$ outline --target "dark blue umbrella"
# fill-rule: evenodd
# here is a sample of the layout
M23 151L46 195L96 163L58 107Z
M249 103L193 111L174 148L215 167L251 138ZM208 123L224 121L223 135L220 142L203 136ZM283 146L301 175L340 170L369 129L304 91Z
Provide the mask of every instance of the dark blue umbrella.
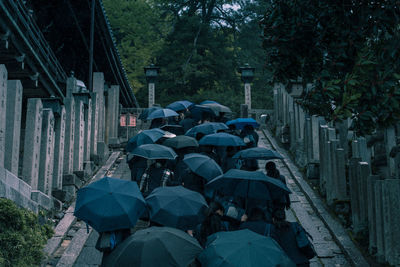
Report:
M218 102L211 100L205 100L201 102L200 105L207 104L220 104Z
M239 137L234 135L222 132L218 132L220 133L210 134L205 136L199 141L199 145L203 145L222 146L244 146L246 145L243 140Z
M163 145L155 144L145 144L137 147L133 150L130 154L148 159L174 159L178 156L177 155L174 151L174 150L169 147Z
M154 111L160 109L162 109L162 107L158 106L154 106L147 108L143 110L141 114L139 115L138 119L145 120L147 120L148 115Z
M172 187L159 187L153 190L150 195L146 197L147 207L148 205L149 215L151 220L162 225L176 228L184 230L195 229L195 227L203 221L205 214L205 210L208 206L203 196L199 193L185 188L181 186L176 186Z
M268 266L295 267L296 265L290 259L276 241L269 237L263 236L247 229L242 230L225 232L218 232L212 235L208 238L206 248L198 257L199 260L203 266L214 267L223 267L227 266L232 267L249 267Z
M193 103L189 101L185 100L180 100L182 101L176 101L172 103L165 107L171 109L175 111L180 111L185 110L192 105L193 105Z
M183 161L191 170L191 171L200 176L204 178L208 181L212 180L212 179L223 174L223 172L221 168L214 160L207 156L202 154L196 153L185 154Z
M164 118L178 116L180 115L174 111L174 110L166 108L162 109L158 109L149 114L147 118L149 120L159 118Z
M129 140L126 147L126 151L130 152L134 150L137 146L139 146L143 144L153 144L165 135L165 131L162 130L158 128L152 128L154 129L144 130L142 131L135 136L129 139Z
M197 121L203 120L202 119L206 116L210 117L212 118L217 116L218 114L214 112L211 108L203 105L193 105L189 107L189 109L191 113L192 118Z
M187 136L182 135L167 139L163 142L163 145L176 149L179 149L189 147L197 147L199 146L197 141L195 138Z
M168 227L151 227L141 230L139 230L119 244L116 248L105 260L104 264L101 265L107 267L122 266L154 267L165 266L189 266L202 250L202 248L196 239L181 230Z
M176 135L184 135L184 130L183 126L179 125L169 125L168 124L161 126L160 129L167 131Z
M193 137L196 137L197 133L202 133L205 135L216 133L219 130L225 130L229 129L224 123L216 122L207 122L209 123L204 123L193 127L187 131L185 135Z
M286 185L277 179L266 176L263 172L259 171L248 171L236 169L231 169L222 175L217 177L206 184L206 187L210 189L214 189L226 195L236 196L240 196L246 198L261 199L268 200L272 200L271 196L270 191L282 191L286 193L291 193L290 189L288 189Z
M283 158L278 152L268 149L264 147L252 147L254 148L250 148L242 150L236 153L233 157L233 158L248 159L261 159L265 160L276 159L283 159Z
M74 215L85 222L99 232L110 231L134 227L138 219L146 209L146 204L136 182L129 181L110 177L105 177L78 190Z
M252 118L236 118L238 119L231 120L226 122L226 125L235 125L237 129L242 129L245 127L243 126L249 125L253 127L253 128L257 128L260 126L258 122Z

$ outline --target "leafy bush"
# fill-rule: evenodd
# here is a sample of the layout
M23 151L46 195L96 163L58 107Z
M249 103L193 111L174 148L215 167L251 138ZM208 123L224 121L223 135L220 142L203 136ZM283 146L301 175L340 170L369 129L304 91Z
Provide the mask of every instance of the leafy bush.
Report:
M0 198L0 266L38 266L43 256L42 250L47 241L47 239L51 237L53 233L52 227L48 224L39 225L38 216L32 212L28 210L20 208L13 202L11 200Z

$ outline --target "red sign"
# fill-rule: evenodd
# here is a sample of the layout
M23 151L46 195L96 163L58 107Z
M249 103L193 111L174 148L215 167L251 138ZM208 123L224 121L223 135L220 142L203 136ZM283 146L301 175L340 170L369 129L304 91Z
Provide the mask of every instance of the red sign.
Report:
M120 126L125 127L126 125L126 115L121 115L120 118Z
M129 116L129 121L128 126L131 127L136 127L136 116L135 116L131 114Z

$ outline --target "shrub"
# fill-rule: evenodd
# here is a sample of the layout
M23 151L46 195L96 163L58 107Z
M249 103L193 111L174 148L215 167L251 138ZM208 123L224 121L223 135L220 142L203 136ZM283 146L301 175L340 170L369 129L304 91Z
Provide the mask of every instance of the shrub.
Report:
M52 236L53 232L51 225L47 224L39 225L38 216L32 212L28 210L20 208L13 202L11 200L0 198L0 266L38 266L43 256L42 250L48 239Z

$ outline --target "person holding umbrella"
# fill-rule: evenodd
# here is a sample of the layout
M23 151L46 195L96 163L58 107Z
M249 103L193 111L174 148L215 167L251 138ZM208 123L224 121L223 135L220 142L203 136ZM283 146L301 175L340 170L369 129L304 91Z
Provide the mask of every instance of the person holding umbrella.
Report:
M145 171L142 176L139 184L139 188L142 193L145 197L149 195L154 189L161 186L163 187L169 185L171 180L173 180L174 173L169 169L168 169L166 165L167 161L166 159L156 159L153 164L150 165Z
M222 218L224 214L224 208L221 203L217 202L210 202L209 207L206 212L206 217L203 222L200 226L198 230L195 234L195 236L198 240L200 244L204 247L206 243L207 239L207 237L217 232L224 231L228 231L228 228L223 221Z
M290 207L290 199L288 194L281 192L281 194L277 194L276 192L272 194L273 202L274 209L289 209ZM270 161L266 163L265 168L267 175L267 176L280 180L282 183L286 185L286 181L284 176L280 174L279 170L276 168L276 164L272 161Z

